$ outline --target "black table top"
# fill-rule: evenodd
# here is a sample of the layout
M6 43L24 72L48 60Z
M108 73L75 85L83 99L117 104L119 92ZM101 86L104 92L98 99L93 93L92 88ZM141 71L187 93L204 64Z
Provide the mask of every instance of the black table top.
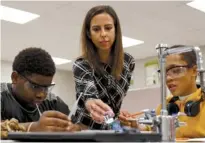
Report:
M37 142L84 142L160 142L161 140L161 135L157 133L117 133L106 131L96 131L98 132L92 131L89 131L85 132L76 132L72 133L64 132L32 132L28 133L22 132L12 132L8 134L8 139L11 140L17 141L21 141L30 142L28 141Z

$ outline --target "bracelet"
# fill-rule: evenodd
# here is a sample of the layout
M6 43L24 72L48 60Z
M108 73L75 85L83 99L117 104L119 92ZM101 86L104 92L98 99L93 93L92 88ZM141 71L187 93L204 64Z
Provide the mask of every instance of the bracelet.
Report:
M28 127L27 130L27 132L30 132L30 129L31 127L34 122L31 122Z

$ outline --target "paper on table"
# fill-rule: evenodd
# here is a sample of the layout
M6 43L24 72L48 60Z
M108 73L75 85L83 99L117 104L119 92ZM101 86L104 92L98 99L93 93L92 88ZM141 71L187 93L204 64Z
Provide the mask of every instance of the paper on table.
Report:
M79 132L92 133L115 133L115 131L113 130L83 130Z
M176 141L181 142L185 141L188 142L205 142L205 138L176 138Z
M205 142L205 138L191 138L193 139L188 139L188 141L193 141L193 142L197 141L201 142Z
M135 118L127 118L127 121L137 121L137 119Z

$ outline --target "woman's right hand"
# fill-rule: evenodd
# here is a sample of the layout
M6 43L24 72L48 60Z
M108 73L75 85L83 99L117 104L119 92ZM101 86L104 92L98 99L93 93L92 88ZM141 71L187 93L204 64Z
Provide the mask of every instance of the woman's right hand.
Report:
M99 99L88 99L85 104L86 108L90 113L91 118L96 122L99 123L103 123L105 119L104 118L104 117L107 111L108 112L112 112L114 114L112 109L106 104L101 100Z

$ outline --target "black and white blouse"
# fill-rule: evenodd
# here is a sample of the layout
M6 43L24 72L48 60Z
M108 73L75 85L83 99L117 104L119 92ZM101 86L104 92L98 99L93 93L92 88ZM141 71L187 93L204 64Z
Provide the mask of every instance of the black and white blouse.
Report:
M75 115L77 122L79 122L87 126L91 129L107 129L107 125L103 124L99 124L92 120L88 112L85 107L85 104L84 104L86 100L92 98L97 99L101 99L101 100L112 108L116 116L118 115L120 110L123 98L125 97L130 85L131 76L135 66L134 58L129 54L128 53L124 53L124 66L123 71L120 76L121 76L120 80L116 80L111 74L111 68L110 66L106 64L102 64L104 71L105 69L105 73L103 76L99 76L91 67L88 62L88 61L83 58L78 58L74 63L73 68L73 72L75 81L76 97L77 98L82 94L78 103L78 107Z

